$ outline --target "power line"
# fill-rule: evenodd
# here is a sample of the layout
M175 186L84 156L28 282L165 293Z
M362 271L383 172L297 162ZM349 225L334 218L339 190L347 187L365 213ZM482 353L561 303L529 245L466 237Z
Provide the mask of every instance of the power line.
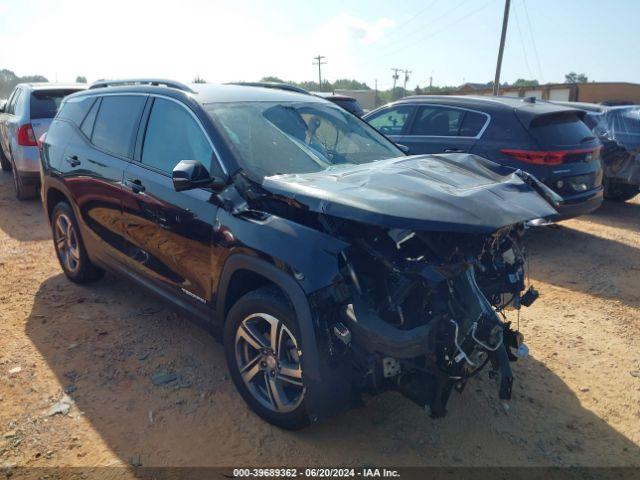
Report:
M528 73L530 78L533 78L532 70L531 70L526 51L522 33L520 26L516 5L514 3L514 14L517 28L519 35L522 51Z
M391 54L396 52L398 48L395 48L397 45L408 44L406 41L415 34L417 34L424 31L424 27L423 26L410 32L405 34L402 38L396 39L398 40L385 45L382 49L383 54L387 52L391 53ZM452 12L456 10L466 2L469 0L462 0L462 1L441 15L428 22L433 23L437 22L441 19L446 17ZM377 50L371 57L365 59L365 64L378 57L380 50ZM411 43L411 40L408 42Z
M322 81L321 66L326 64L327 63L322 60L327 58L326 57L321 55L316 56L318 57L314 57L315 62L311 63L315 66L316 64L318 67L318 73L319 87L321 91L322 89Z
M535 37L533 33L531 23L526 4L526 0L521 0L524 7L525 14L527 21L530 35L533 46L535 56L538 68L540 79L540 83L543 83L543 76L542 71L535 40Z

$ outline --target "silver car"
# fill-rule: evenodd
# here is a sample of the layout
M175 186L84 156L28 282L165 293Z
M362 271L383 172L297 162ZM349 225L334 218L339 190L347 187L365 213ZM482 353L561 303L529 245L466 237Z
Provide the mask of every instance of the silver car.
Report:
M13 171L14 183L17 197L22 200L35 196L39 185L39 159L38 140L47 130L63 98L70 94L88 88L84 84L23 83L16 86L8 100L0 110L0 165L3 171Z

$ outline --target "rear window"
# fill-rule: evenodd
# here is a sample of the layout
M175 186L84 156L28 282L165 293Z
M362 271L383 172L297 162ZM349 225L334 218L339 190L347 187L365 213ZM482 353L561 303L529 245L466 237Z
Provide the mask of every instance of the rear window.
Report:
M30 108L30 117L33 119L43 119L55 117L63 99L67 96L78 91L66 89L64 90L39 90L31 93Z
M532 122L529 129L530 133L539 144L543 148L557 149L565 147L572 147L590 142L594 140L593 134L589 128L582 120L582 116L575 112L562 112L537 117Z
M107 96L102 99L95 122L91 139L93 144L107 151L123 157L130 157L134 135L146 98L142 96Z
M332 99L331 101L336 104L348 111L358 116L361 116L365 113L358 101L354 99Z

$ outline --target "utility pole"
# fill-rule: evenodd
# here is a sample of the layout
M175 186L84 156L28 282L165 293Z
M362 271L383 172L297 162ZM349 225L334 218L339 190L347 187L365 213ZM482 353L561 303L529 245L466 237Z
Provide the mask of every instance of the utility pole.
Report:
M404 84L403 89L406 96L406 86L409 79L409 74L412 73L412 72L406 69L404 71Z
M314 57L315 62L313 62L313 65L317 65L318 67L318 73L319 87L321 91L322 89L322 82L321 69L321 65L323 65L327 63L322 60L326 59L326 57L321 55L316 56L318 57Z
M495 78L493 88L493 96L498 95L499 91L501 68L503 56L505 42L510 8L510 0L505 0L505 5L502 28L501 37L498 55Z
M376 108L378 105L378 82L376 78L375 80L375 93L374 102Z
M399 68L391 68L391 69L394 73L392 77L393 79L393 83L392 94L391 96L393 100L395 96L396 83L399 77L398 72L403 70Z
M431 75L429 78L429 94L433 93L432 92L432 81L433 77Z

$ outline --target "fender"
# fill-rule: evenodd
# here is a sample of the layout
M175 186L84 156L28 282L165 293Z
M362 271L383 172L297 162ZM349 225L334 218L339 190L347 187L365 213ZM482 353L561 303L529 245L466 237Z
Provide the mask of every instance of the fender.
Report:
M319 346L323 343L318 341L314 318L307 298L299 284L289 275L263 259L243 254L233 254L225 262L221 277L216 311L220 325L224 324L224 309L229 283L234 273L239 270L249 270L261 275L279 287L287 295L293 306L297 318L303 349L302 362L306 391L305 404L310 420L314 422L349 408L351 404L351 376L350 365L342 365L342 368L330 368L328 354L321 354Z

